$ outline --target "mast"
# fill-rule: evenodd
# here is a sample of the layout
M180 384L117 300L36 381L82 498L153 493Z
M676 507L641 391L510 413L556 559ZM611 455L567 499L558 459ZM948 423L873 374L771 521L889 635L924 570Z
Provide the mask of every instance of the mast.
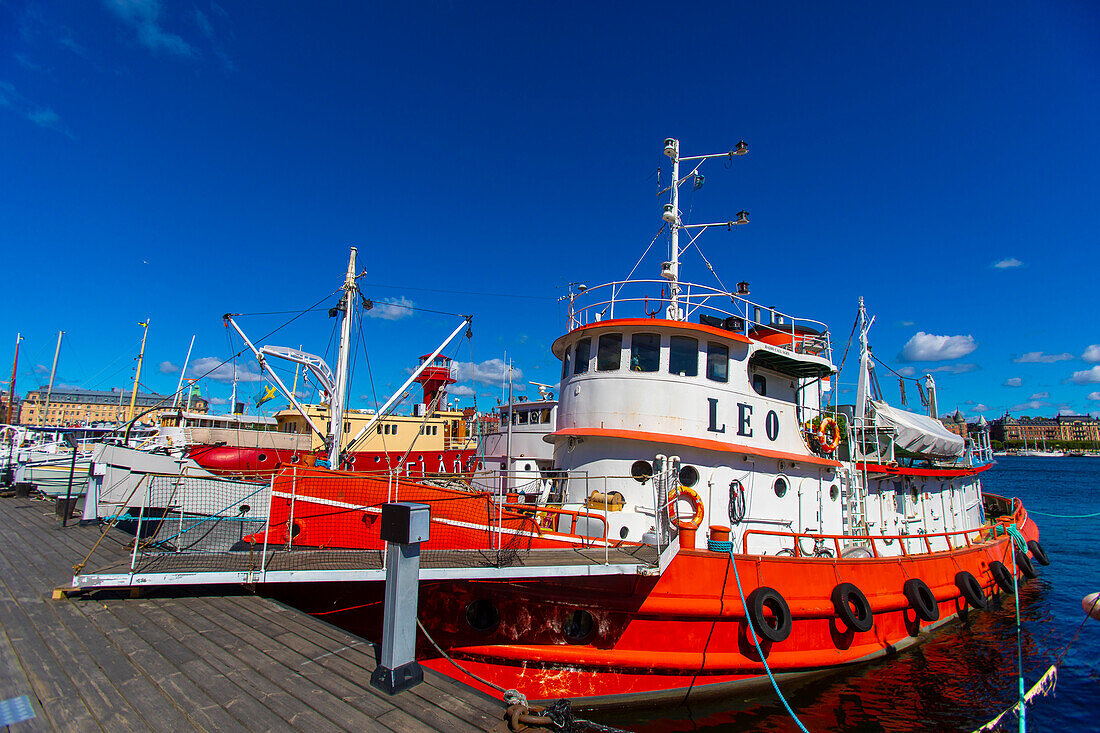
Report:
M189 363L189 358L191 354L195 338L193 334L183 366L180 373L180 378L178 382L173 407L178 407L180 399L180 391L181 391L185 373Z
M352 247L350 253L348 267L343 288L344 294L339 307L343 312L340 342L335 373L335 388L330 397L330 415L332 423L330 434L329 459L332 468L340 468L342 440L344 432L343 422L347 388L352 324L356 303L355 296L358 292L355 271L357 249Z
M512 372L511 362L509 362L507 367L508 371L508 408L507 427L505 475L505 490L509 489L511 483L509 477L512 466L512 427L514 406Z
M40 425L45 425L52 392L52 388L54 381L62 337L64 332L59 330L58 337L52 364L45 404L40 421Z
M133 421L136 402L136 397L143 359L149 321L148 317L145 322L139 322L139 325L144 327L143 337L138 359L127 419L127 422Z
M5 423L9 425L12 425L12 414L16 390L17 367L18 359L19 345L22 339L21 334L17 333L15 353L11 378L9 385L9 401Z
M868 330L870 325L867 321L864 299L860 295L859 302L859 310L860 356L860 371L858 379L855 412L856 418L862 422L866 417L866 410L869 387L870 351L868 345ZM864 427L860 424L860 428Z
M728 157L731 162L734 155L741 156L748 152L748 145L742 140L732 149L725 153L680 157L679 141L669 137L665 141L664 153L672 161L672 180L669 188L670 194L670 203L664 205L662 217L670 226L670 260L662 265L661 276L670 281L670 303L666 312L668 320L681 321L688 315L680 304L680 258L679 233L681 229L693 229L704 230L713 226L726 226L729 230L735 225L747 224L749 220L747 211L738 212L736 220L704 224L683 225L679 215L678 200L678 189L682 182L679 174L681 161L704 161L711 158ZM685 179L696 176L696 188L701 187L704 178L698 174L699 166L694 169ZM700 235L696 234L692 241Z

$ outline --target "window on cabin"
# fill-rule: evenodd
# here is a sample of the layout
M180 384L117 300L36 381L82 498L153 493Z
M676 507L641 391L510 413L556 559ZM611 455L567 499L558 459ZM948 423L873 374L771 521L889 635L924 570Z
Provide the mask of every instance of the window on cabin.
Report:
M571 356L571 348L567 347L563 353L561 378L564 380L569 372Z
M581 338L576 345L576 353L573 374L583 374L587 372L589 368L589 362L591 355L591 348L592 342L591 338Z
M527 411L522 411L518 413L518 424L523 425L528 424L528 420L529 414Z
M728 366L729 350L727 346L723 344L715 342L708 342L707 347L707 362L706 375L709 380L725 383L728 382Z
M597 355L597 371L614 371L619 369L621 364L622 333L606 333L599 336Z
M659 370L660 356L660 335L655 333L634 333L631 338L631 352L630 367L631 371L648 372L655 372Z
M698 361L699 341L693 338L681 336L671 336L670 341L669 372L681 376L695 377L698 373Z
M551 411L549 407L542 410L541 419L541 423L546 424L550 424L550 415Z
M752 377L752 386L755 392L765 397L767 392L766 385L766 378L760 374L754 374Z

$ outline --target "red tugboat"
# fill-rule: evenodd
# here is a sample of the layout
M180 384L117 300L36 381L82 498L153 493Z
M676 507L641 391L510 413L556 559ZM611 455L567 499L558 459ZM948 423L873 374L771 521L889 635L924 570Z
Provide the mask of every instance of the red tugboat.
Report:
M752 303L747 282L734 291L684 282L680 276L680 233L748 223L745 211L736 220L696 225L682 222L677 189L687 180L701 181L699 166L707 159L747 153L744 143L720 155L681 157L678 140L667 139L664 151L672 163L670 198L662 216L670 230L669 259L661 265L661 280L615 282L570 293L567 331L551 346L562 367L553 443L555 472L551 488L530 505L508 505L498 493L470 491L487 511L456 518L437 489L409 482L376 481L340 474L277 478L269 541L315 546L381 548L371 517L386 500L422 501L432 506L432 549L464 549L488 528L523 540L529 548L583 541L620 550L672 547L676 555L648 573L597 577L531 574L522 580L444 580L421 590L420 620L436 645L460 666L438 656L423 663L491 694L514 687L533 701L568 697L581 707L686 699L832 669L895 653L955 618L984 608L994 594L1015 592L1019 579L1036 575L1035 562L1046 564L1036 525L1020 502L982 493L981 475L992 462L987 436L955 435L937 419L934 385L927 377L926 414L893 408L878 394L868 337L871 324L860 301L860 373L855 405L836 405L831 338L825 324ZM329 501L341 490L346 521L330 522L318 508L302 513L312 497ZM292 516L278 496L290 480L298 503ZM695 167L682 177L682 161Z

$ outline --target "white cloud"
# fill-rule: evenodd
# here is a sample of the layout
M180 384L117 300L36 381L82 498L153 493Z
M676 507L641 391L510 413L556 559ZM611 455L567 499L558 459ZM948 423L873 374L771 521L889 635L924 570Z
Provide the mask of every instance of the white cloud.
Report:
M460 382L472 381L478 383L489 385L501 385L504 381L508 367L502 359L496 358L477 363L471 362L453 362L455 378ZM522 391L526 388L523 382L523 373L521 369L513 367L512 372L513 390Z
M927 361L942 361L960 358L974 351L978 345L971 335L943 336L934 335L919 331L905 345L899 355L899 359L906 362Z
M0 106L8 109L41 127L59 132L73 138L72 134L63 124L60 117L53 109L36 104L25 97L9 82L0 81Z
M1015 405L1011 409L1011 411L1016 412L1027 410L1037 410L1051 406L1049 402L1037 400L1032 400L1021 404Z
M1057 414L1060 416L1079 416L1082 414L1070 408L1064 408L1059 410Z
M188 376L194 378L204 377L211 380L223 383L232 383L234 379L234 366L232 362L222 363L221 359L211 356L196 359L188 371ZM237 382L260 382L263 378L252 364L238 364L235 371Z
M972 413L977 414L988 412L992 409L991 407L982 403L979 403L971 407L969 411Z
M1038 392L1032 395L1029 399L1034 400L1039 400L1050 399L1050 394L1046 390L1042 392Z
M216 406L227 405L229 402L229 400L224 398L211 397L206 399L209 405Z
M906 320L904 321L900 321L898 322L898 326L903 327L911 327L915 325L915 322Z
M930 372L936 373L940 372L956 374L960 374L975 371L980 368L977 364L971 363L960 363L962 364L944 365L931 369Z
M1010 257L997 261L991 266L996 269L1003 269L1020 267L1024 264L1014 257Z
M1006 379L1002 386L1013 387L1018 387L1022 386L1022 378L1018 377L1011 377Z
M1071 360L1075 358L1072 354L1068 353L1056 354L1045 354L1039 350L1035 352L1027 352L1017 358L1013 359L1014 363L1052 363Z
M449 395L455 397L474 396L475 393L474 389L466 385L455 385L447 390Z
M160 363L159 368L159 372L163 374L172 374L180 372L180 367L176 365L171 362L166 360Z
M1100 364L1089 369L1080 371L1075 371L1069 381L1075 384L1083 385L1086 384L1096 384L1100 383Z
M402 296L395 300L386 303L374 302L372 308L365 313L368 318L376 318L386 320L398 320L409 317L413 315L412 307L414 306L414 302L406 297Z
M913 376L916 372L916 368L912 366L906 366L898 369L897 372L903 376Z
M1096 401L1100 401L1100 391L1095 391L1087 394L1087 399Z
M1100 344L1095 344L1087 347L1081 358L1088 363L1096 363L1100 362Z
M125 23L131 26L136 32L138 41L152 51L165 51L172 54L185 57L197 56L195 49L180 36L167 31L162 27L160 18L162 9L160 0L104 0L106 7Z

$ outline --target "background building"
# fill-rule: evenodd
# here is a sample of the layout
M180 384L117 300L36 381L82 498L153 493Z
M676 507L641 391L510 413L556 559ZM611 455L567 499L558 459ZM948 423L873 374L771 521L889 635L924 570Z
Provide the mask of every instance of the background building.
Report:
M0 423L7 421L8 409L8 405L11 400L9 393L0 394ZM11 415L11 424L20 424L21 410L23 400L18 396L14 396L14 403Z
M1016 418L1006 415L990 422L992 438L1007 444L1023 443L1026 439L1029 447L1041 445L1044 441L1050 446L1064 442L1100 442L1100 419L1087 416L1028 417Z
M47 415L43 413L46 408L46 389L30 391L23 402L20 419L23 425L74 425L102 422L116 422L124 419L128 413L131 396L131 390L113 389L109 391L55 388L50 395ZM154 424L162 413L175 411L172 396L138 392L135 403L135 416L151 408L157 408L140 419L139 423ZM190 412L208 413L209 406L206 400L198 396L191 396Z

